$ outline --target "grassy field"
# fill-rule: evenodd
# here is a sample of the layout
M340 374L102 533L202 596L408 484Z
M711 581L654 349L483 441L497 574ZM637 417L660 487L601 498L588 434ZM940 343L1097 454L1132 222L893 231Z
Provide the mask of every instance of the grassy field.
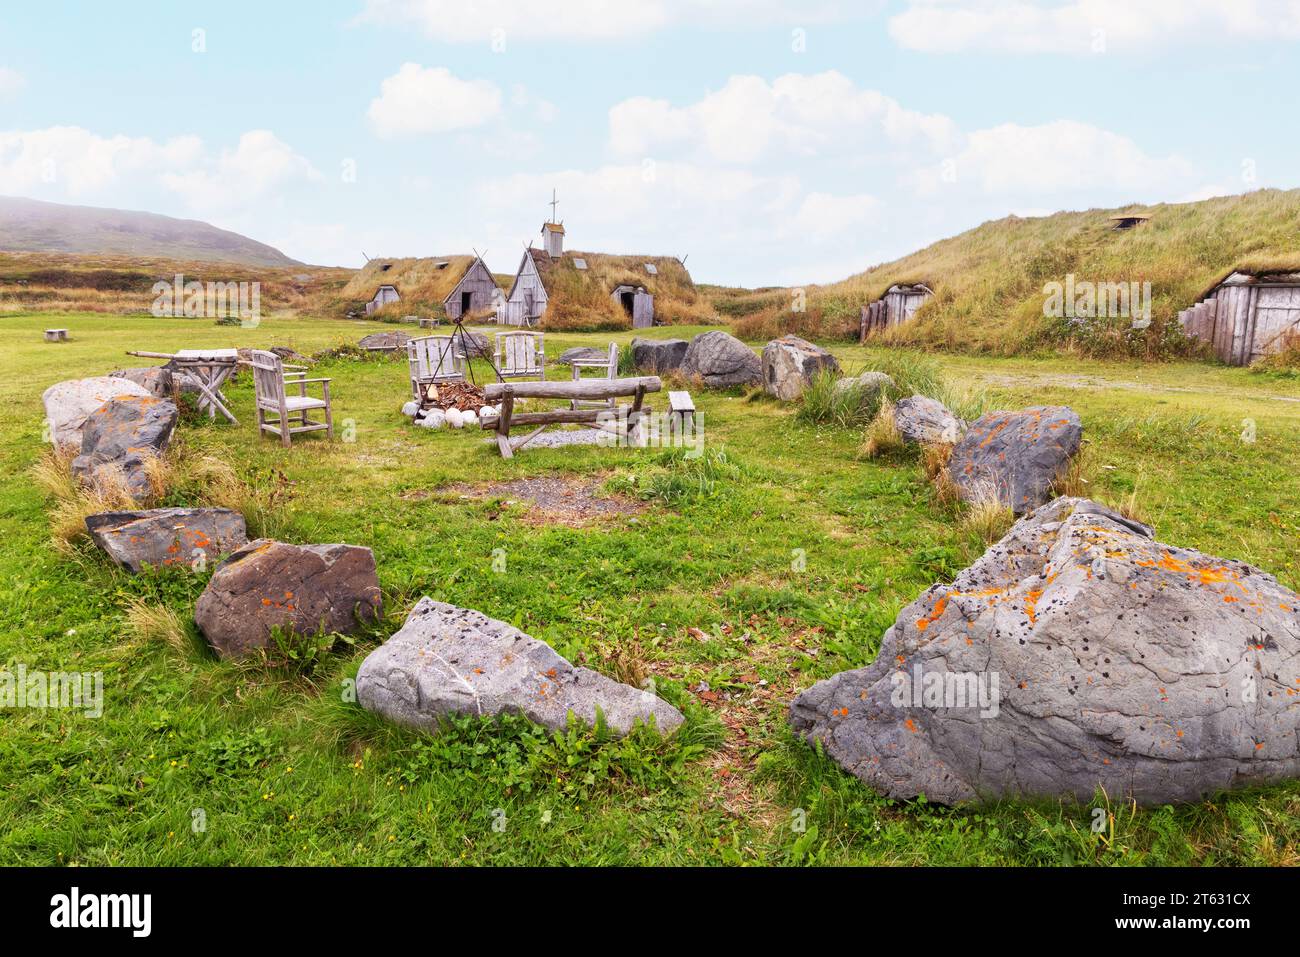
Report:
M1056 352L1066 345L1084 355L1161 357L1188 352L1174 320L1178 312L1200 301L1211 288L1236 269L1268 272L1300 269L1294 241L1300 222L1300 191L1259 190L1246 194L1187 203L1064 212L1030 218L1011 216L987 223L841 281L807 288L805 310L791 312L791 290L712 290L720 314L738 317L739 334L765 338L788 330L816 338L857 338L860 307L880 297L894 283L927 282L935 292L912 320L881 335L889 344L936 348L951 352L1014 355ZM1152 326L1138 334L1127 320L1097 321L1076 329L1044 315L1044 284L1064 281L1069 273L1081 282L1150 282ZM1150 220L1134 230L1114 231L1110 217L1120 214L1150 216Z
M179 463L217 457L236 469L253 531L299 542L349 542L374 548L385 596L385 622L305 669L217 662L189 623L205 577L185 571L129 577L84 542L59 548L51 540L51 499L32 476L43 453L41 391L52 383L132 364L124 350L206 345L290 345L305 353L356 340L378 324L269 318L257 329L223 328L198 320L51 314L0 318L0 666L105 672L105 715L21 709L0 715L0 864L1294 864L1300 856L1300 784L1242 793L1198 805L1140 810L1114 803L1112 828L1093 835L1089 805L1012 802L956 809L884 800L791 736L784 720L789 699L818 679L869 662L898 610L934 581L951 577L983 548L938 501L913 453L860 459L861 431L802 424L793 407L741 393L697 393L707 454L694 460L668 450L526 449L506 463L476 433L412 429L397 411L408 394L405 364L341 357L320 362L316 374L333 376L338 442L306 437L287 450L254 434L249 377L228 388L239 426L185 419L176 434ZM1300 586L1300 518L1294 503L1300 464L1300 379L1204 365L956 357L937 358L953 388L988 408L1066 402L1082 414L1096 496L1135 500L1164 540L1255 563L1293 589ZM551 737L522 722L459 722L435 739L387 727L347 701L348 678L422 594L480 610L548 641L563 655L626 681L647 676L689 719L675 737L603 741L585 730ZM447 486L543 475L591 479L640 505L638 512L584 526L540 521L508 496L477 498ZM850 371L891 359L883 351L835 347ZM610 335L548 335L547 352L609 341ZM201 486L181 481L166 502L202 504ZM73 342L44 344L41 328L67 325Z

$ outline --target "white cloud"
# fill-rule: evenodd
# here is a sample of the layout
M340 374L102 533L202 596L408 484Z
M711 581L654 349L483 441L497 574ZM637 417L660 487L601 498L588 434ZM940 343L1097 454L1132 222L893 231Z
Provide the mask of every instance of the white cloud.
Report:
M1189 188L1196 175L1193 165L1180 156L1154 157L1147 154L1128 137L1076 121L1060 120L1037 126L1023 126L1010 123L968 134L965 147L952 159L953 180L958 184L973 184L984 193L1017 196L1131 191L1135 198L1153 190L1167 196L1169 189ZM912 180L922 193L933 193L944 182L941 169L931 167Z
M322 181L322 175L304 158L266 129L244 132L235 147L212 154L197 135L182 135L160 142L147 137L103 136L79 127L52 127L38 130L0 132L0 193L60 201L73 201L176 213L161 199L178 195L190 210L233 217L280 190L296 184Z
M904 48L931 53L950 53L976 51L1028 54L1082 54L1116 52L1147 52L1158 46L1219 43L1235 40L1295 39L1300 36L1300 4L1293 0L1075 0L1047 3L1036 0L910 0L908 8L889 19L889 33Z
M568 0L562 3L541 4L509 0L481 0L468 4L460 0L368 0L359 21L401 25L415 23L430 37L444 42L489 44L551 39L593 41L638 37L670 27L727 26L798 26L868 16L881 5L879 1L850 3L833 0L640 0L636 2L601 0Z
M69 198L84 196L140 175L156 175L164 170L192 165L201 154L201 140L192 136L177 137L160 143L146 137L136 138L120 135L104 137L79 127L57 126L39 130L0 132L0 193L25 195L35 191L56 194Z
M11 68L0 66L0 98L14 95L23 89L26 85L26 79L22 74Z
M370 102L368 116L377 133L383 137L444 132L478 126L497 115L501 108L501 92L494 84L481 80L461 80L444 67L428 68L408 62L395 74L383 80L379 97Z
M684 147L721 162L751 163L776 150L808 156L829 152L848 153L871 143L933 151L950 150L959 132L948 117L904 109L897 101L877 91L859 88L847 77L833 70L819 74L786 74L769 83L758 76L732 76L721 89L688 106L674 107L666 101L639 97L623 101L610 109L610 147L621 155L647 155Z
M491 249L517 250L519 242L535 238L553 187L559 190L560 218L566 221L568 248L609 252L681 255L695 251L701 265L737 249L762 268L749 277L773 283L843 278L827 269L864 245L864 232L878 226L880 201L865 194L836 195L807 191L796 177L786 174L763 175L743 169L678 162L608 164L592 170L563 170L549 173L516 175L481 182L476 199L488 228L496 231L486 239ZM504 222L526 231L514 236L497 224ZM521 221L521 211L536 209L535 222ZM493 259L497 268L513 270L515 263ZM796 265L791 258L794 251L805 261Z
M325 178L311 163L268 130L254 130L243 133L235 149L224 149L216 159L205 160L184 171L170 170L162 175L161 182L170 190L182 196L191 207L200 210L223 210L244 206L283 187L305 182L321 182Z

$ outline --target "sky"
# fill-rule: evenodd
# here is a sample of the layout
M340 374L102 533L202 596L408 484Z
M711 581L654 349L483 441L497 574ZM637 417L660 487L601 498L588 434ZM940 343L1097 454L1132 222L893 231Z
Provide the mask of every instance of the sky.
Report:
M548 216L554 189L570 249L684 257L696 281L752 286L831 282L995 218L1144 202L1177 202L1300 183L1300 135L1290 117L1300 79L1300 0L645 0L529 0L370 0L44 3L8 4L0 23L0 195L157 212L236 230L312 264L358 266L369 257L432 256L479 250L494 270L510 274Z

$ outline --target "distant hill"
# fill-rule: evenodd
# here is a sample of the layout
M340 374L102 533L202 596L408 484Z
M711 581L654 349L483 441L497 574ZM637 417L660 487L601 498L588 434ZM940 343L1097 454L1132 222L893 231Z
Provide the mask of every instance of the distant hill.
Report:
M882 342L964 352L1010 354L1065 349L1144 356L1162 355L1171 342L1165 336L1179 311L1196 303L1219 281L1236 269L1259 272L1300 270L1300 191L1263 190L1196 202L1059 213L1039 218L1005 217L833 284L806 287L806 311L791 312L791 291L727 291L714 297L724 315L735 316L738 334L757 340L785 332L828 338L855 338L860 309L897 283L925 282L935 292L913 319L881 335ZM1153 326L1139 337L1120 331L1104 341L1081 341L1060 322L1043 317L1044 285L1070 275L1094 282L1151 282ZM1131 230L1114 231L1112 216L1150 216L1147 222Z
M290 267L303 265L273 247L197 220L183 220L152 213L60 204L15 197L0 197L0 250L11 251L109 255L128 257L162 257L173 260L234 263L252 266Z

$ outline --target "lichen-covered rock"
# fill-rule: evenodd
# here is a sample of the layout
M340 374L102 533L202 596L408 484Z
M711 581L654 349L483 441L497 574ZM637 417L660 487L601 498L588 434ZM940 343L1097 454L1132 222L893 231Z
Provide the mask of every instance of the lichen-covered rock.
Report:
M688 341L681 339L650 339L636 336L631 343L633 362L638 372L653 374L662 374L678 371L682 367L689 345Z
M1053 482L1065 473L1082 440L1082 425L1078 415L1066 406L1036 406L1019 411L986 413L972 425L954 448L949 465L949 475L965 501L997 500L1021 515L1051 498Z
M761 363L764 388L767 393L784 401L791 401L800 397L816 375L826 372L836 374L840 371L839 363L829 351L797 336L786 335L766 343L761 356Z
M116 562L137 573L147 566L157 569L180 566L205 567L210 562L244 544L247 540L245 520L239 512L224 508L161 508L148 510L104 512L87 516L85 523L94 541Z
M138 502L151 492L146 463L166 448L178 419L178 409L172 401L151 396L129 396L109 400L87 418L82 429L82 453L72 461L71 471L88 485L110 484L105 474L108 470L118 475L127 490Z
M894 421L896 429L905 441L920 444L956 444L967 429L966 423L955 415L939 401L922 395L915 395L899 400L894 407Z
M715 330L698 335L690 342L683 359L681 369L685 374L699 376L706 387L723 388L744 385L758 385L762 383L763 370L759 356L738 339L725 332Z
M624 735L638 723L653 723L662 734L675 730L685 720L679 711L649 692L624 685L587 668L575 667L546 644L509 625L471 610L425 598L418 602L402 628L366 658L358 672L356 682L357 699L361 706L400 724L434 732L442 716L464 714L487 717L507 713L520 714L550 729L564 730L569 715L594 726L598 709L610 730Z
M102 376L65 381L50 386L42 395L51 441L59 447L82 448L82 428L87 418L109 400L116 397L149 396L150 392L145 388L127 379L114 376Z
M272 627L301 634L329 633L352 634L368 621L380 617L381 595L374 556L369 548L344 544L294 545L261 538L245 545L216 566L210 582L196 603L194 617L201 632L220 657L238 657L268 644Z
M791 706L791 725L855 775L890 798L919 796L944 803L1022 796L1070 796L1086 802L1102 787L1112 801L1132 798L1144 804L1200 800L1214 792L1300 777L1300 597L1252 566L1155 541L1152 530L1085 499L1062 498L1032 512L949 585L934 585L900 613L871 666L838 674L807 689Z

